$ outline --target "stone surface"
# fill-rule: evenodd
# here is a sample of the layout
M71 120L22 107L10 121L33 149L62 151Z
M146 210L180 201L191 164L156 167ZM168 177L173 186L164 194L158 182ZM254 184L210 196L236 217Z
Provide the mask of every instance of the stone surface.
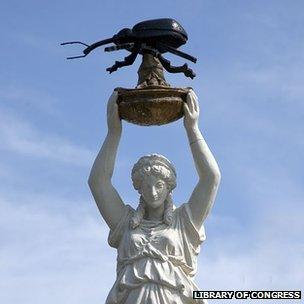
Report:
M195 93L191 90L187 96L187 102L184 106L184 124L198 176L198 182L191 195L189 201L176 208L173 202L172 193L176 185L176 173L175 169L169 160L160 154L145 155L133 166L132 175L133 187L139 192L139 203L136 210L125 204L112 183L112 179L118 147L122 132L122 125L118 110L118 93L114 91L108 103L107 114L108 133L92 167L89 179L89 185L98 208L110 229L108 241L110 246L117 249L117 274L116 279L105 304L206 304L206 301L193 299L192 294L194 290L201 290L194 282L193 278L197 270L197 257L201 244L205 239L203 224L213 205L220 179L220 172L218 166L201 133L198 126L199 114L199 105ZM142 147L138 138L138 148Z
M144 53L143 56L142 63L139 68L138 73L138 81L137 88L143 88L147 86L155 86L170 87L170 86L166 81L164 75L163 67L158 58L156 58L150 54Z
M142 88L131 89L117 88L115 89L118 93L119 114L122 119L135 124L147 126L152 125L163 125L177 120L183 116L183 105L186 101L186 97L190 89L190 88L183 89L179 88L174 88L159 86L149 86Z

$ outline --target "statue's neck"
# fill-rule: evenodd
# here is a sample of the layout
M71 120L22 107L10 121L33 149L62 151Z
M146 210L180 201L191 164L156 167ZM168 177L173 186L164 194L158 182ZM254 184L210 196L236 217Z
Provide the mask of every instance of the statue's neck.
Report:
M146 207L145 210L145 214L144 218L147 220L154 220L161 221L163 220L164 212L165 207L163 203L162 205L157 208L152 208Z

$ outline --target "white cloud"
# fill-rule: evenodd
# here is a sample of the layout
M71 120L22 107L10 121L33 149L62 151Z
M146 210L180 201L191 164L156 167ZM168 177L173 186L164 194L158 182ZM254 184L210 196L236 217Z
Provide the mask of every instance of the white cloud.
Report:
M303 237L304 225L302 218L303 211L303 207L295 209L288 208L287 210L280 210L282 208L270 209L274 207L272 203L269 209L261 211L260 218L258 216L252 225L253 231L244 227L243 232L236 218L229 219L218 217L215 219L211 217L207 226L207 241L203 246L199 260L198 273L196 279L198 286L203 290L300 290L303 288L304 276L304 262L303 258L304 254L304 241ZM208 231L213 230L226 231L220 228L228 224L235 225L235 227L227 226L226 229L229 232L214 236L212 239L208 239ZM284 300L284 303L300 303L300 301L288 300ZM260 304L263 300L250 300L250 303ZM225 303L238 303L241 301L231 300L225 300ZM222 300L214 300L210 303L221 304Z
M0 242L0 303L26 303L30 304L41 303L83 303L87 301L91 303L100 303L106 296L114 280L115 274L115 259L114 252L106 243L108 229L101 220L96 208L92 214L89 209L90 203L77 202L67 211L67 206L72 203L57 197L43 196L39 197L28 194L22 203L18 200L7 199L3 194L0 198L0 229L1 233ZM108 263L111 259L112 263Z
M60 114L56 112L56 104L59 102L56 98L47 93L37 89L13 84L8 84L0 87L0 100L4 104L10 105L14 105L20 107L20 106L33 107L38 110L44 112L49 115Z
M242 203L247 204L247 211L241 218L236 209L239 202L234 206L235 217L232 212L229 216L212 215L207 223L207 241L202 248L197 279L200 288L208 290L299 290L303 288L304 276L304 239L303 235L304 227L303 215L304 211L303 199L304 195L303 187L289 169L279 170L280 166L265 171L265 167L257 165L254 167L236 168L236 172L240 171L243 181L238 184L239 190L246 193L247 201ZM208 239L208 231L212 233L216 232L212 239ZM284 300L284 303L298 303L298 301L290 301ZM261 301L250 301L250 303L261 303ZM212 303L221 303L221 301L212 301ZM247 224L242 225L242 221Z
M86 166L93 160L93 154L91 151L84 147L79 146L57 135L44 134L36 128L26 121L11 113L0 108L0 135L1 149L11 151L20 154L38 158L45 158L51 160L60 161L79 166Z
M81 201L73 202L48 194L42 195L33 195L28 189L26 193L16 193L14 199L9 199L4 194L0 195L0 213L5 216L0 217L0 266L1 270L0 279L0 302L13 304L22 302L26 304L51 303L82 303L86 301L92 303L103 303L115 279L115 251L109 248L106 239L108 230L101 219L96 208L91 214L90 203ZM263 168L255 166L242 170L243 180L256 180L260 183L246 183L242 185L259 211L254 214L248 213L248 220L252 222L250 227L243 228L239 217L212 215L207 223L207 237L211 231L218 233L212 238L208 238L201 251L197 280L198 286L204 289L214 290L223 289L264 289L268 290L285 289L300 289L304 279L303 268L304 243L302 233L304 229L302 220L303 208L303 190L288 171L282 176L274 169L265 174ZM222 301L213 301L209 303L222 303ZM21 129L26 129L26 125Z
M22 302L26 304L51 303L83 303L88 300L92 303L103 303L115 279L115 251L109 248L106 240L108 229L100 217L96 208L92 211L90 203L80 200L72 203L59 197L19 193L15 199L8 199L4 194L0 194L0 213L5 216L0 217L0 291L0 302L13 304ZM285 289L300 289L304 278L303 268L304 264L303 258L304 250L302 233L304 224L301 220L302 208L287 211L277 209L275 213L270 210L254 223L255 231L247 236L239 232L242 228L235 218L212 216L207 225L207 231L226 225L234 226L235 234L218 235L211 239L207 238L207 242L202 249L198 273L196 281L201 288L206 290L239 289L251 290L256 289L272 290ZM239 251L240 243L249 247ZM210 303L223 303L220 301L213 301ZM291 225L292 220L297 225ZM285 300L284 303L297 303L289 302ZM261 303L252 301L249 303Z
M38 35L31 32L21 31L23 32L9 31L9 36L6 38L11 40L22 47L40 51L49 54L60 54L61 51L59 45L60 44L57 40L53 40L52 37L47 37Z

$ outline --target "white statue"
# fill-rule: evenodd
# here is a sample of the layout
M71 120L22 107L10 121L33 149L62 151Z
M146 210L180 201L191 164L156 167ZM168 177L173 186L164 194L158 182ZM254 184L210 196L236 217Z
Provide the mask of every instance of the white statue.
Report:
M118 146L122 130L122 125L118 114L117 93L113 93L108 102L108 134L98 155L93 165L89 179L89 185L101 214L110 228L108 243L117 250L117 275L116 280L106 300L106 304L177 304L208 303L204 300L193 300L192 295L193 290L200 290L192 281L197 269L197 256L202 242L205 238L203 223L209 213L215 199L220 179L220 170L198 127L199 109L197 98L194 92L190 91L187 97L187 101L184 105L184 124L188 137L199 180L188 202L177 208L173 205L171 194L176 185L176 172L170 161L161 155L153 154L142 157L134 166L132 172L133 185L140 195L139 205L136 210L129 206L124 204L118 193L111 183Z

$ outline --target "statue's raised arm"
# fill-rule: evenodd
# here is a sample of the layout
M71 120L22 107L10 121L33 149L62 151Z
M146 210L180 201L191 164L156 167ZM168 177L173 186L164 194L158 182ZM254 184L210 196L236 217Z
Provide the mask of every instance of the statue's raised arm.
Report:
M118 113L117 96L117 92L114 92L111 96L108 102L107 113L108 132L100 151L97 156L93 165L88 182L92 193L101 214L110 228L112 229L116 226L123 214L124 210L124 205L120 196L112 184L111 180L113 175L115 161L122 130L122 125Z
M200 130L198 125L199 111L199 106L196 94L191 90L187 97L187 103L184 104L184 124L187 134L195 165L199 178L199 180L189 200L189 205L194 223L198 229L201 226L203 222L208 215L213 205L215 199L221 176L217 163L206 143Z

